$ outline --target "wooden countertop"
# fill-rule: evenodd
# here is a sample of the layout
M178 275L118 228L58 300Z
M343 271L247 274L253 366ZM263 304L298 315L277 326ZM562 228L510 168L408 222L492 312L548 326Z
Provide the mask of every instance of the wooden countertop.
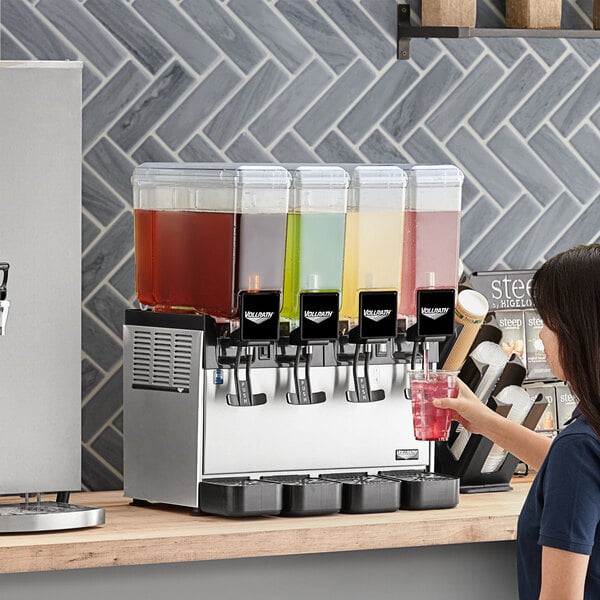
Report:
M407 547L509 540L515 540L518 515L530 486L530 479L513 481L514 491L460 496L460 503L455 509L424 511L401 511L360 515L339 514L316 517L270 517L235 519L208 516L192 517L187 509L156 504L151 507L132 507L120 491L71 494L71 503L92 506L101 506L106 508L106 526L61 532L0 535L0 573L26 572L251 557Z

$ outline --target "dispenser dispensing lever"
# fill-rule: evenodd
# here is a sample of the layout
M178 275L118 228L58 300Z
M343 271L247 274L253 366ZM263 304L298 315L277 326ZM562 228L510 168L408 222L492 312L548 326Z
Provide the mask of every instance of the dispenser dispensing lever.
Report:
M6 324L10 306L10 302L6 299L7 295L7 287L9 267L9 263L0 263L0 271L2 274L2 280L0 283L0 335L5 335Z

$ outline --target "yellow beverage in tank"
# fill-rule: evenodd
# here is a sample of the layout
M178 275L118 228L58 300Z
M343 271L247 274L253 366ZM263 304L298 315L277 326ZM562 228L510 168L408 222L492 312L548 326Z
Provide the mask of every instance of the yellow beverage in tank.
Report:
M346 220L346 237L344 263L341 318L357 319L359 310L359 291L378 290L399 290L400 284L403 238L403 212L399 210L368 210L364 211L348 212Z

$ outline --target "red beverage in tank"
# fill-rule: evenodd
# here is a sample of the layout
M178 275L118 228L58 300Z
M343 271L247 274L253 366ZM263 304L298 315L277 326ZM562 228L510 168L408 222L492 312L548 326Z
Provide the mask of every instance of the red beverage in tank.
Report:
M457 397L458 389L455 383L451 385L444 379L436 380L431 381L411 381L410 387L411 391L413 418L414 434L416 439L433 441L448 440L452 413L449 409L436 408L432 403L434 398Z
M456 287L458 276L459 225L460 213L456 211L418 211L410 210L405 213L404 230L404 240L399 315L416 315L416 289L427 287L445 288ZM433 282L427 273L434 273Z
M150 210L136 209L134 213L135 232L136 280L137 297L139 301L160 311L185 311L206 313L216 317L230 318L236 311L234 271L235 247L235 215L230 213L187 211Z

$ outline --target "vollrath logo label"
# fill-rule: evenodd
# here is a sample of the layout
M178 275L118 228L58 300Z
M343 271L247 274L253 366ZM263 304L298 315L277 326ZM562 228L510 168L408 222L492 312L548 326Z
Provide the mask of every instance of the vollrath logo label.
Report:
M274 313L273 311L245 311L244 315L245 319L249 320L257 325L259 325L267 321L273 317Z
M330 318L334 313L334 311L312 311L308 310L304 312L304 318L305 318L317 324L321 323Z
M420 310L422 315L433 320L437 320L448 313L450 309L449 307L442 307L444 308L439 307L435 308L424 307Z
M419 449L396 449L395 453L395 457L397 461L408 460L417 460L419 457Z
M378 322L389 316L392 312L392 310L380 310L382 309L375 310L367 309L363 311L364 317L369 319L375 322Z

